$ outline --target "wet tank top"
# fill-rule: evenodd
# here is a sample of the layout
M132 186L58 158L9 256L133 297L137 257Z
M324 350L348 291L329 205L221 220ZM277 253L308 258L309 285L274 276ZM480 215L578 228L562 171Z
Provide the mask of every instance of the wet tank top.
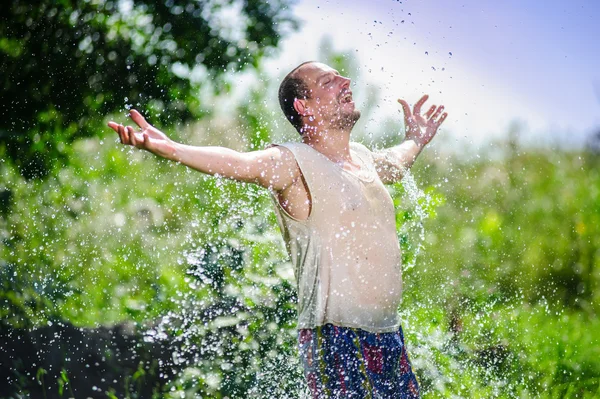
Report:
M316 150L304 143L284 143L279 145L287 148L293 153L308 187L312 201L311 213L306 220L299 220L293 217L282 208L275 194L271 193L279 226L293 266L298 287L298 328L311 328L329 323L340 326L360 328L372 332L394 332L399 326L398 308L400 304L402 291L401 254L396 231L395 212L392 199L376 172L371 152L360 143L350 143L351 158L360 164L360 171L355 173L344 169Z

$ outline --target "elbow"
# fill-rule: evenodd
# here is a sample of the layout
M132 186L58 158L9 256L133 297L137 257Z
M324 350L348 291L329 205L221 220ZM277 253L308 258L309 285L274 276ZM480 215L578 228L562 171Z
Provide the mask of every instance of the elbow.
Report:
M261 178L260 174L257 170L256 163L251 153L244 153L238 152L230 164L232 171L233 178L241 182L248 183L260 184Z

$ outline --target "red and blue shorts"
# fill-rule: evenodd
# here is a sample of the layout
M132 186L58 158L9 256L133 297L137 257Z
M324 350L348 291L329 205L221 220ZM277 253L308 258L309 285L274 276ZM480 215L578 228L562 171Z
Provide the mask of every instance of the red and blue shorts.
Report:
M298 338L300 356L308 385L313 399L376 399L380 398L393 399L419 398L419 386L411 367L405 346L404 338L401 326L396 332L384 333L373 333L356 328L341 327L328 324L311 329L300 329Z

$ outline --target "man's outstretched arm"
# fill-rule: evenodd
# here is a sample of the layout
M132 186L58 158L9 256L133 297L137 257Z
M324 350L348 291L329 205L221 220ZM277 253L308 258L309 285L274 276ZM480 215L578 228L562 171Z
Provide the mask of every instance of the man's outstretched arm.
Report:
M397 182L401 180L404 174L412 165L422 150L435 136L440 125L447 118L447 113L442 113L444 106L437 107L433 104L425 115L421 115L421 108L424 103L428 99L428 95L424 95L414 106L412 112L406 100L400 99L398 100L403 109L406 131L405 140L399 145L385 149L373 152L376 169L383 183L389 184Z
M280 192L293 183L300 175L300 171L293 156L289 150L273 147L263 150L243 153L224 147L198 147L178 143L168 138L165 134L148 123L138 111L132 110L129 115L141 130L137 131L131 126L124 126L111 121L107 125L117 132L122 143L146 150L164 158L178 162L206 174L217 175L245 183L253 183Z

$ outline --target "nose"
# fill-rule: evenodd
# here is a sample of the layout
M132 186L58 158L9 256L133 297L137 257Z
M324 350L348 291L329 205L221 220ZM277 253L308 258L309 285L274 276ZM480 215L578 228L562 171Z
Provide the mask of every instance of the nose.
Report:
M342 87L344 88L348 88L350 86L351 80L352 79L342 76L339 77L342 79Z

